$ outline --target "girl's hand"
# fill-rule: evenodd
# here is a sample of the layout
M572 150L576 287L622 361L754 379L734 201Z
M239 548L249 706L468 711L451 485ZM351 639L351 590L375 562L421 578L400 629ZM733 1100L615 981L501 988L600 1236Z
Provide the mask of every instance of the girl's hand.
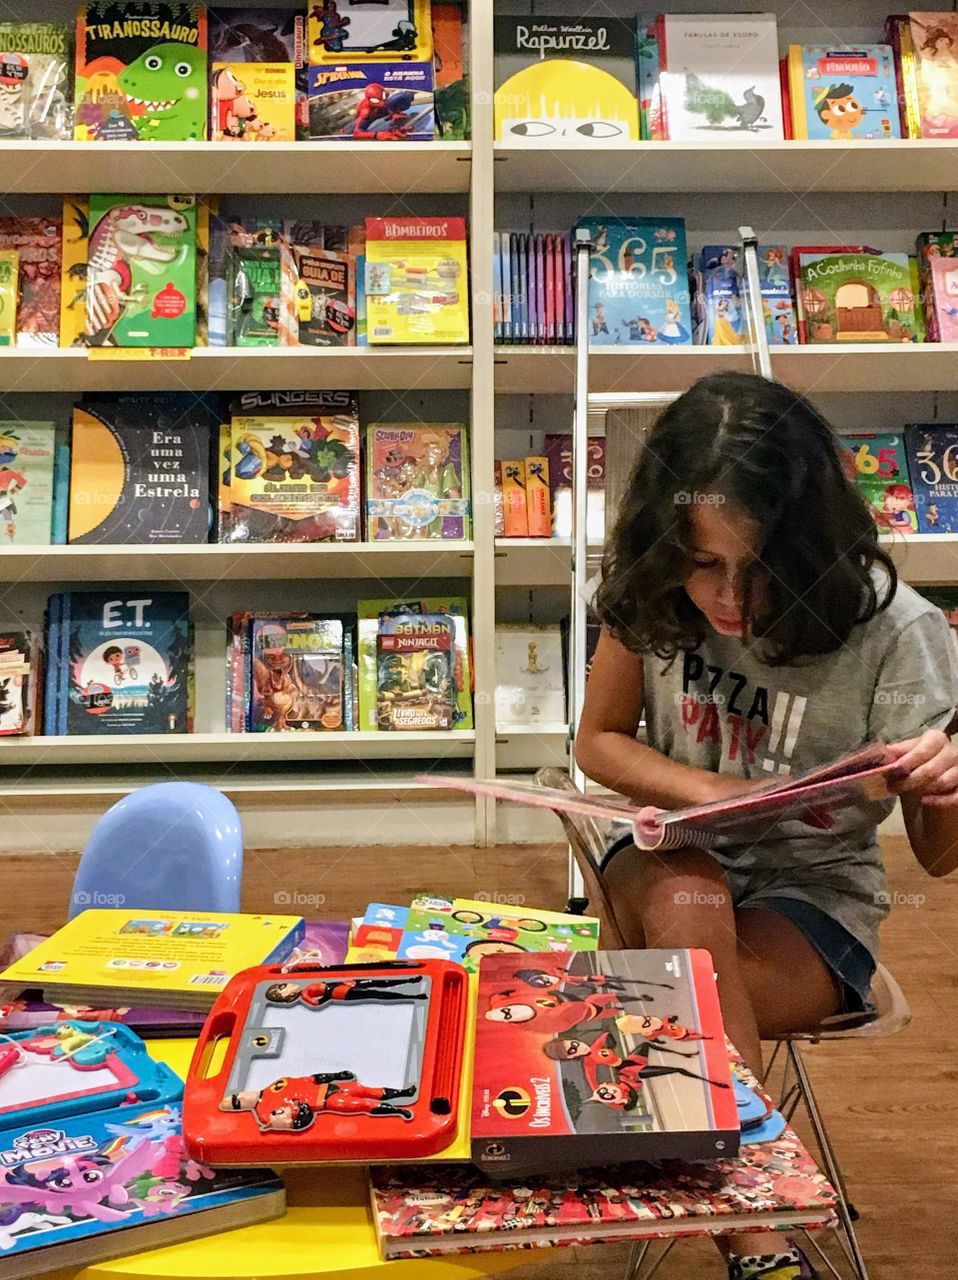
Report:
M939 730L929 730L915 738L887 745L888 761L893 761L907 771L908 776L901 780L889 782L889 789L899 795L912 794L926 806L940 808L958 807L958 750L945 733Z

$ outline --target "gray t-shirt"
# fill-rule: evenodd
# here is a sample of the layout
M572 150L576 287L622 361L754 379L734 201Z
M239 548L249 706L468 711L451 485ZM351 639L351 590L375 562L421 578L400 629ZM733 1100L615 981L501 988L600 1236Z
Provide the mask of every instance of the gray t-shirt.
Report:
M958 659L954 641L940 610L902 583L888 608L854 630L848 642L835 652L794 665L774 667L760 662L761 642L711 634L695 652L679 655L671 664L653 656L643 657L647 743L673 760L734 777L767 779L802 772L873 740L901 741L928 729L945 729L958 705ZM878 926L888 911L888 894L875 828L891 811L895 801L868 802L841 815L827 834L798 822L783 824L783 837L754 844L719 843L714 852L724 866L736 905L778 895L810 902L826 912L877 956Z

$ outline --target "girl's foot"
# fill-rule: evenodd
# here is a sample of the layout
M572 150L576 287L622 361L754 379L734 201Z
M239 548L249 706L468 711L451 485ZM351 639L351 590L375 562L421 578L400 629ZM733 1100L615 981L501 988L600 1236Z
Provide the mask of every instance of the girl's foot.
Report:
M765 1254L730 1254L728 1259L729 1267L729 1280L818 1280L817 1274L805 1256L799 1249L794 1247L781 1253Z

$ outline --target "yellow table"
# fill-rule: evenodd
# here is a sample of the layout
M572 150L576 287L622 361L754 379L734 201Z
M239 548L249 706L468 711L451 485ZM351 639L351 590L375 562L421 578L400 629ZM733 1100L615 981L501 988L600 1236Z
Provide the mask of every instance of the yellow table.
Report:
M538 1252L520 1251L385 1262L379 1257L364 1168L330 1166L321 1168L287 1170L283 1177L287 1187L287 1212L283 1218L91 1266L78 1273L68 1273L76 1280L104 1280L120 1277L135 1277L147 1280L333 1280L465 1280L510 1270L539 1259ZM185 1078L193 1046L193 1040L151 1041L150 1053Z

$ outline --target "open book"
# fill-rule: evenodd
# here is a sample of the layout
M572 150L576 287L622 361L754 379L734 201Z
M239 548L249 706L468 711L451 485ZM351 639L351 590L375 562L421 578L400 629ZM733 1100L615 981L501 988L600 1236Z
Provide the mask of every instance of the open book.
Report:
M619 796L587 796L571 791L541 787L531 782L505 782L429 774L418 775L417 781L495 798L611 822L631 823L637 847L648 850L671 849L691 845L707 848L721 839L739 842L777 837L780 824L794 821L825 832L833 826L840 811L891 797L890 785L907 775L897 763L888 761L885 746L875 742L807 773L759 785L745 785L741 795L706 804L670 811L636 805Z

